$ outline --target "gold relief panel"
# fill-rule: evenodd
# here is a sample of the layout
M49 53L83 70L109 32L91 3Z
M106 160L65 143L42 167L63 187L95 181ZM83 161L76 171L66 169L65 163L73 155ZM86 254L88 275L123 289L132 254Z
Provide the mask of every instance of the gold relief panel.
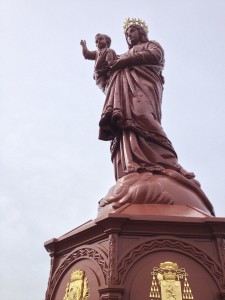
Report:
M150 300L179 300L194 299L192 292L187 279L188 275L185 269L178 267L177 263L169 262L163 262L165 263L160 263L159 267L154 267L152 273L152 282L149 296Z
M64 296L63 300L88 300L90 295L90 292L88 286L88 280L86 276L85 278L85 272L81 270L78 269L78 270L73 271L71 275L71 282L67 284L65 296Z

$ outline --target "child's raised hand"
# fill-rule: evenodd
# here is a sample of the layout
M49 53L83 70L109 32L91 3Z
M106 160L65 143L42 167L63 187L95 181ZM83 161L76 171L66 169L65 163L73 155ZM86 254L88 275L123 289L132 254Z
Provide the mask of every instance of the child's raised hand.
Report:
M82 40L81 39L80 44L82 47L86 47L86 40Z

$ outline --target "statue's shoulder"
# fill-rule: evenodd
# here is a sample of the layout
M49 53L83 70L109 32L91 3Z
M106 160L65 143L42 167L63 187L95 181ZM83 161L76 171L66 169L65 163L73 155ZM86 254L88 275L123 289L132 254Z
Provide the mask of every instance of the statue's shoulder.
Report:
M154 41L150 40L152 41L147 42L147 44L146 49L147 49L152 52L154 52L159 54L162 60L163 65L164 63L164 59L165 53L164 55L164 50L160 44L158 42Z
M163 49L161 45L159 45L161 44L153 40L151 40L147 42L149 48L150 47L155 47L160 48L163 52Z

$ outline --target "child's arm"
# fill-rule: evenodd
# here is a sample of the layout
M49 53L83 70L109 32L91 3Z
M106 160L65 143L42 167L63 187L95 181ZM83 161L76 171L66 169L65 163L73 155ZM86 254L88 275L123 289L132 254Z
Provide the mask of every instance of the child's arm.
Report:
M81 40L80 43L80 44L82 47L82 52L85 59L94 60L96 59L96 51L89 51L87 47L86 42L85 40Z
M112 49L108 49L106 57L106 62L107 60L108 64L112 63L113 61L117 59L117 56L114 50Z

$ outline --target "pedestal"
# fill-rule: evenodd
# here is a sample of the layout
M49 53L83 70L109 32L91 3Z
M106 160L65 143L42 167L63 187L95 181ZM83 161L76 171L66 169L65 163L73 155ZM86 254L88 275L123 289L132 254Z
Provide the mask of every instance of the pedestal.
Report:
M107 213L87 223L56 239L50 240L44 244L51 257L51 268L48 287L46 294L46 300L69 300L73 299L80 300L161 300L182 300L186 299L205 300L216 300L225 299L225 218L217 218L191 206L183 205L141 204L127 204L113 212Z

